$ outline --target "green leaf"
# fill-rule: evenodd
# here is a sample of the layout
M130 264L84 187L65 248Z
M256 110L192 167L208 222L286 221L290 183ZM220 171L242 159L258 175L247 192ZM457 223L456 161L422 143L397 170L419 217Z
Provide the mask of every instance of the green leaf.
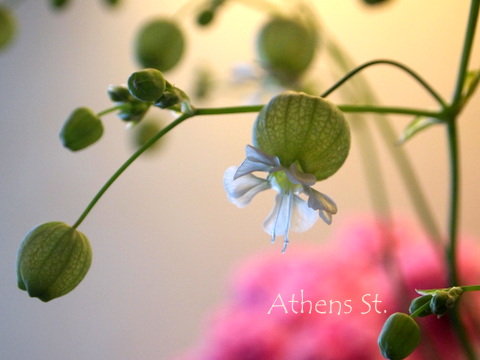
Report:
M99 117L89 108L82 107L76 109L67 120L60 133L60 138L64 146L73 151L77 151L85 148L91 145L100 139L103 134L103 126Z
M399 140L399 144L404 144L408 140L421 131L433 125L441 123L441 121L435 118L429 118L422 116L418 116L413 119L413 121L408 124L401 136Z

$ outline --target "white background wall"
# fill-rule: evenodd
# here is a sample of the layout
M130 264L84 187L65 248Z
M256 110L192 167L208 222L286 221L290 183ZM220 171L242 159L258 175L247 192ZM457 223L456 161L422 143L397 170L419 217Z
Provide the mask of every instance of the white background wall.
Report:
M100 111L111 105L105 93L108 84L122 84L137 67L130 54L135 31L142 22L156 14L171 14L180 7L181 1L127 0L116 11L108 11L97 1L76 1L63 13L51 13L45 1L26 1L16 9L20 30L16 43L0 57L0 358L9 360L84 359L166 359L188 347L200 331L202 318L221 299L229 270L245 256L272 246L260 226L273 202L273 193L265 193L241 211L227 201L222 185L223 172L229 165L237 165L244 159L244 146L249 143L253 115L227 116L194 119L178 128L165 141L162 155L140 158L109 191L80 228L90 239L94 252L94 262L86 279L72 294L45 304L16 289L15 259L18 246L29 229L39 223L55 220L73 223L93 195L132 151L126 140L124 125L113 116L105 118L106 131L103 140L92 148L75 154L63 149L58 140L59 128L72 109L81 105ZM367 9L356 0L314 1L324 23L359 63L376 58L394 58L407 64L422 74L448 99L452 92L469 2L465 0L399 0L378 9ZM190 32L187 59L167 77L179 86L189 89L194 64L206 60L225 76L234 63L254 61L253 36L262 19L261 14L233 3L210 30L195 30L189 15L181 23ZM371 211L355 139L351 156L338 174L316 187L334 198L340 209L330 228L320 222L306 234L292 234L292 245L309 241L322 242L352 216ZM480 236L477 207L480 201L478 160L480 125L480 97L477 93L461 118L462 192L462 231ZM407 144L439 222L445 224L447 210L447 173L444 130L439 127L419 136ZM367 72L384 105L435 106L419 87L397 70L383 67ZM396 212L413 214L410 203L385 148L380 147ZM243 104L244 97L226 96L215 100L216 105ZM391 117L398 131L408 123L409 118ZM480 66L480 51L477 38L473 65Z

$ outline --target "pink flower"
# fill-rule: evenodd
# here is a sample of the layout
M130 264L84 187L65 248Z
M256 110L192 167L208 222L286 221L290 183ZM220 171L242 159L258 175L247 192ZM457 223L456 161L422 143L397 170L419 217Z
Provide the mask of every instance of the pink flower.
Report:
M337 237L324 246L306 247L295 246L286 254L270 251L256 255L244 262L233 274L230 281L229 295L222 306L213 314L197 347L179 359L186 360L361 360L382 359L377 346L377 338L385 320L391 313L398 311L407 312L410 300L419 295L414 290L447 286L446 265L442 254L433 246L431 241L407 222L400 221L387 225L373 219L362 218L343 228ZM439 319L431 316L418 320L423 331L421 344L409 359L457 359L461 351L446 316ZM462 285L480 283L480 266L478 262L480 245L468 239L462 239L460 251ZM466 313L479 304L479 297L472 293L465 293L462 299L462 310Z

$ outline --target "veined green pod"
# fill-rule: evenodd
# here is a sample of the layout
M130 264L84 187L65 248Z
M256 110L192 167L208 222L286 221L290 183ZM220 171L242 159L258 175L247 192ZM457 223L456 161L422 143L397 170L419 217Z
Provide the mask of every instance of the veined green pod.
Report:
M16 32L16 21L10 9L0 4L0 50L9 44L10 44Z
M264 24L259 33L257 39L257 50L261 63L270 73L281 81L292 81L299 77L311 64L315 56L317 47L318 37L316 31L312 28L301 22L293 19L280 17L275 17L270 19Z
M339 108L326 99L297 92L287 91L271 99L269 103L261 110L255 122L253 130L253 145L259 148L268 154L277 156L283 166L288 168L292 163L296 162L300 165L303 172L315 175L317 181L327 178L336 172L345 161L350 149L350 132L348 124Z
M103 125L100 119L91 109L85 107L81 107L74 110L63 126L60 132L60 138L64 146L73 151L77 151L85 148L91 145L100 139L103 134Z
M140 30L135 41L135 55L137 60L142 67L149 68L155 68L161 71L165 72L173 68L180 60L184 52L185 42L184 36L181 30L177 24L168 19L160 18L151 21L145 24Z
M26 236L19 249L17 259L17 272L18 288L26 290L31 297L36 297L45 302L64 295L74 289L86 275L91 264L92 256L91 248L88 240L83 233L62 222L49 222L40 225L31 230Z
M162 96L165 91L166 87L166 81L163 75L159 70L152 68L148 68L132 73L128 80L128 89L132 96L141 101L149 102L153 102Z
M382 356L387 359L394 360L400 360L405 358L411 354L419 344L421 334L419 327L415 320L408 315L403 313L394 313L388 318L383 327L378 339L378 343Z

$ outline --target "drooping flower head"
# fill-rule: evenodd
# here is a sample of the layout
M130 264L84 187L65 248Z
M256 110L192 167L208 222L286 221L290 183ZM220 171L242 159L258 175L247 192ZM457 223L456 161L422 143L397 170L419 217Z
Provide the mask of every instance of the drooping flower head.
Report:
M337 211L336 205L330 197L311 188L317 181L325 179L335 173L345 161L350 147L350 135L349 128L341 111L332 103L322 98L301 93L287 91L273 98L260 112L255 122L253 130L253 146L247 144L245 161L238 167L230 167L224 174L224 184L229 200L240 207L246 206L258 192L271 188L278 192L273 210L264 222L264 229L275 240L276 235L284 235L284 252L288 243L288 234L290 229L300 232L308 230L320 216L327 224L331 223L332 217ZM267 177L262 178L252 174L256 172L267 172ZM302 193L308 200L301 198Z

